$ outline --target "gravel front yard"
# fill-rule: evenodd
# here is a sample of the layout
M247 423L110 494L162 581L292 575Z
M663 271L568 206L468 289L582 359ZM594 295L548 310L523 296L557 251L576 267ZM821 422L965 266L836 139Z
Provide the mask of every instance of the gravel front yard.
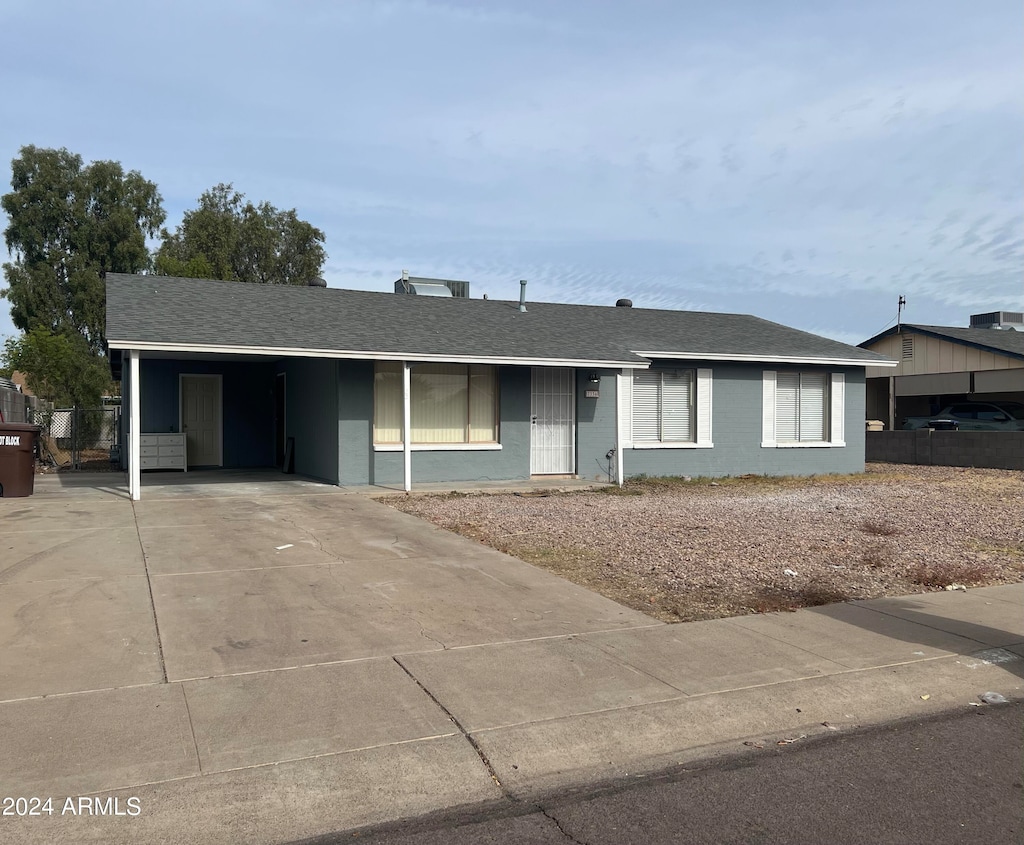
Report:
M759 477L685 481L669 479L630 482L623 488L533 496L528 494L453 494L386 498L387 504L551 570L568 579L665 621L694 620L941 589L952 584L976 586L1024 581L1024 472L871 464L864 475L774 479Z

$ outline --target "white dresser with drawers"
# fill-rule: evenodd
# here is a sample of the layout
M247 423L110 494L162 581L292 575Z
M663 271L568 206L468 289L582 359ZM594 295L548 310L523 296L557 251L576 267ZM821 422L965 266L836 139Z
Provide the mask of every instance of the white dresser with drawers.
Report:
M141 433L140 438L140 466L142 470L153 469L175 469L187 471L186 448L185 433Z

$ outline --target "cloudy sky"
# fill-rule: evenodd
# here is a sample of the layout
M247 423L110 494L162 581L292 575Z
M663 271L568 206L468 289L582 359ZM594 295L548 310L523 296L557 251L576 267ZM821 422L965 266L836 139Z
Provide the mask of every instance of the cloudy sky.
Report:
M67 148L89 160L114 158L159 184L170 225L213 183L231 182L251 199L295 209L327 234L329 285L387 291L404 267L414 275L469 279L473 296L515 297L523 277L534 300L611 304L624 295L640 306L747 312L856 344L892 323L902 293L908 322L966 325L970 312L1024 308L1022 204L1024 95L1020 67L1024 6L1017 0L858 0L729 0L717 4L676 0L279 0L146 2L0 0L0 160L9 161L24 144ZM13 331L2 301L0 335Z

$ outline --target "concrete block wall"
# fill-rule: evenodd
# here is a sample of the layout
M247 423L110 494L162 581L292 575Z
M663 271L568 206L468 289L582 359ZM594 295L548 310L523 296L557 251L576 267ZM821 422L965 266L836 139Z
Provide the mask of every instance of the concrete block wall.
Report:
M868 462L884 462L925 465L972 467L1024 470L1024 432L968 431L934 431L930 429L920 429L913 431L894 431L866 432L866 454Z
M39 407L39 400L34 397L28 396L19 391L0 386L0 414L6 423L23 423L30 422L29 418L35 408Z

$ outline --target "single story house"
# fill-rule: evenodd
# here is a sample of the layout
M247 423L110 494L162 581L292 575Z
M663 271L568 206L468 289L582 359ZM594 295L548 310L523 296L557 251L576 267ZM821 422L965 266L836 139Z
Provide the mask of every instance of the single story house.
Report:
M481 480L524 480L539 474L615 480L641 475L811 474L864 470L865 367L896 365L884 356L750 316L634 308L625 299L612 307L469 298L467 283L396 284L396 293L270 285L109 273L107 277L107 339L113 367L123 380L128 448L125 452L132 496L139 498L142 468L279 467L340 485L397 484Z
M1024 312L997 311L970 316L970 327L951 327L901 323L861 343L861 347L897 361L895 369L867 367L867 418L886 421L890 429L898 428L903 417L934 414L957 402L1024 401Z

